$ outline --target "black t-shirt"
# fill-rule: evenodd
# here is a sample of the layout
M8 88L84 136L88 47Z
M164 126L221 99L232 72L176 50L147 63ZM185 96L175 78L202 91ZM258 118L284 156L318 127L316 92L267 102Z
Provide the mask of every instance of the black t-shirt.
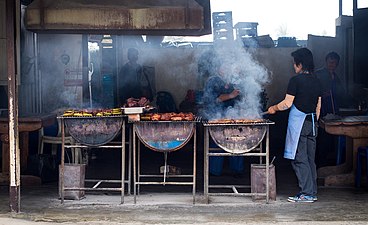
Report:
M141 78L143 73L142 66L138 64L134 64L127 62L121 69L119 73L119 92L120 96L119 96L121 104L124 104L128 98L132 97L134 98L138 98L142 97L142 89L140 81Z
M318 97L320 97L322 93L321 85L319 79L315 75L311 74L299 74L292 77L289 82L287 90L287 94L295 96L293 103L297 109L305 113L316 113L316 108L318 101Z

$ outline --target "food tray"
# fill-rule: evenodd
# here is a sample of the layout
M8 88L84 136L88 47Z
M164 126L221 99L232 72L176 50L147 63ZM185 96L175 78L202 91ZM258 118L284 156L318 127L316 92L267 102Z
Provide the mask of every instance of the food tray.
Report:
M124 108L120 108L123 110L124 114L139 114L143 113L145 107L122 107Z

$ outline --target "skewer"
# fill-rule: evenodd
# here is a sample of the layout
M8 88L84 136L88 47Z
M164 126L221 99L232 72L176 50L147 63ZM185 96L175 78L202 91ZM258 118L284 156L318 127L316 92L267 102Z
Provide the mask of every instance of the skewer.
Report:
M272 165L276 157L277 156L274 156L270 163L270 165Z
M268 111L263 111L265 112L260 113L261 116L268 114Z

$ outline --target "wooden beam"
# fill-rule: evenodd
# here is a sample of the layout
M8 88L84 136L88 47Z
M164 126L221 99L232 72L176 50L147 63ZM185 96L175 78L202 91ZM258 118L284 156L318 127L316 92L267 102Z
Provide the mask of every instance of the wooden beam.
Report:
M158 1L138 0L133 1L129 0L110 0L107 6L104 1L94 1L93 4L87 3L83 0L75 0L66 2L62 0L35 0L26 8L25 23L25 27L31 31L40 32L62 33L105 34L113 34L140 35L144 34L149 35L192 35L197 36L211 33L211 28L210 5L208 0L162 0Z

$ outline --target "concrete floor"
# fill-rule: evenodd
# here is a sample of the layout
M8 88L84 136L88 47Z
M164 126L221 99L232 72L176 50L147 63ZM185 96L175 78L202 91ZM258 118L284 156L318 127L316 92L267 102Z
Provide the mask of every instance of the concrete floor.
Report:
M51 183L38 186L23 186L21 192L21 214L9 213L8 204L8 186L0 186L0 224L46 224L175 224L283 224L368 224L368 192L365 187L358 189L350 187L319 187L318 201L314 203L291 203L286 201L287 197L298 192L295 178L289 164L280 161L276 167L277 185L277 200L266 204L264 200L252 201L251 197L234 197L214 196L210 198L210 204L205 204L203 197L203 187L200 181L197 186L196 204L192 205L192 197L190 189L165 186L153 187L147 186L141 187L141 195L137 196L137 204L133 204L133 196L125 196L125 204L120 204L120 195L112 193L87 193L83 200L66 200L63 205L58 198L57 183ZM215 179L229 179L225 175Z
M264 201L253 202L246 197L214 197L209 205L203 203L201 193L197 197L197 203L193 206L190 194L180 193L146 193L139 196L137 204L133 204L132 196L126 197L123 205L119 204L120 197L116 195L96 195L88 194L85 199L77 201L67 201L63 204L57 199L56 188L52 186L43 186L22 191L21 213L17 214L8 213L7 197L1 194L0 224L13 224L19 224L18 220L25 222L46 222L50 224L64 223L69 224L104 224L108 221L112 224L231 224L269 224L273 223L282 224L295 224L304 221L309 223L324 224L359 224L368 224L368 211L367 204L368 196L366 192L345 188L335 188L321 189L318 202L313 203L290 203L286 201L287 195L278 195L277 200L266 205Z
M90 224L94 225L107 224L200 224L208 225L219 224L255 224L259 225L284 224L288 225L292 224L305 225L310 224L333 225L368 224L368 189L365 182L360 190L353 187L319 187L318 201L313 203L291 203L286 200L288 196L295 195L298 191L297 182L289 161L282 158L283 143L279 140L284 140L283 132L272 127L270 144L271 148L270 157L277 156L275 163L276 168L277 200L266 204L264 200L252 201L251 197L210 197L210 204L205 204L203 196L203 152L198 147L197 164L197 183L196 204L192 204L191 187L153 186L141 186L141 194L137 198L137 204L133 204L133 196L125 196L125 203L120 205L120 194L104 192L95 193L87 192L83 200L66 200L63 205L58 198L58 187L57 182L49 183L38 186L21 186L21 213L9 213L9 205L8 186L0 186L0 225L22 224ZM86 174L86 178L119 178L120 164L120 156L109 151L102 153L97 152L97 159L89 162ZM191 167L191 158L186 155L192 152L178 151L174 154L169 155L169 164L181 167L184 171ZM142 165L151 165L145 170L150 171L158 171L163 159L161 152L157 157L156 152L147 151L142 160ZM249 182L249 167L251 160L246 159L247 167L243 178L233 178L226 169L223 176L210 178L214 181L235 182ZM197 140L203 140L199 136Z

